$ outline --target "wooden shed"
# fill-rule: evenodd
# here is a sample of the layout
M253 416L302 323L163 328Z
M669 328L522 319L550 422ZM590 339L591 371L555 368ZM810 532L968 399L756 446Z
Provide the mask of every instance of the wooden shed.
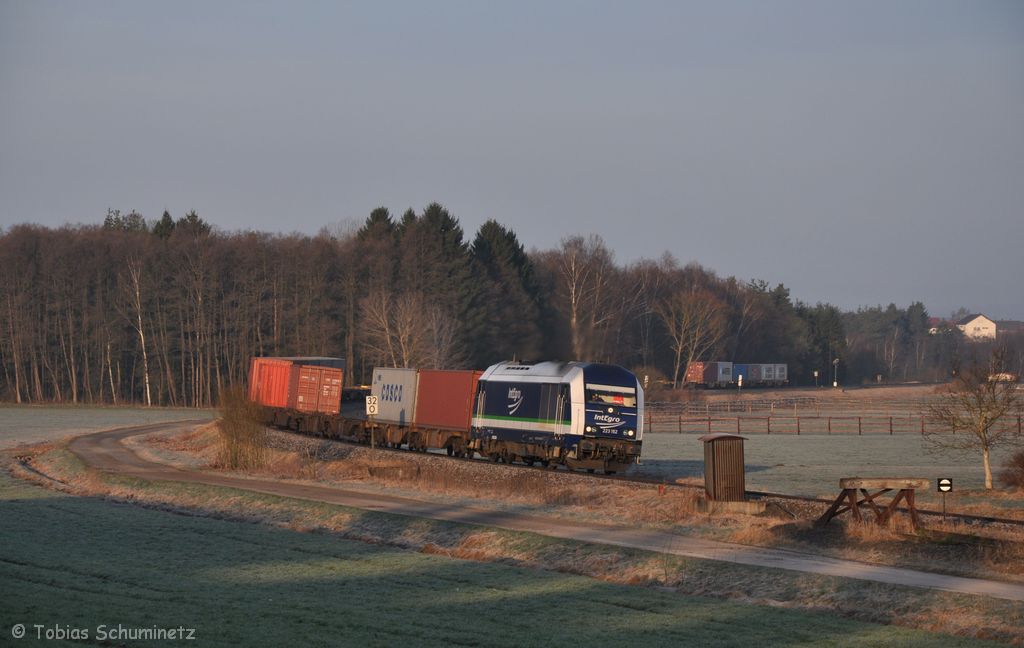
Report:
M746 437L725 433L714 433L698 437L704 444L704 452L705 464L704 469L706 494L709 500L720 501L743 501L745 497L745 471L743 443Z

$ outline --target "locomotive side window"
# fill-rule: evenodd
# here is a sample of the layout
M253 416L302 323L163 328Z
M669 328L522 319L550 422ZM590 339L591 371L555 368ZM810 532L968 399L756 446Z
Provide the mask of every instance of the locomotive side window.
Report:
M571 420L571 402L569 385L561 385L559 393L559 401L558 409L561 413L561 420L567 422Z
M542 384L540 392L540 410L539 417L541 420L550 421L560 419L559 412L559 401L558 403L560 385L556 384Z

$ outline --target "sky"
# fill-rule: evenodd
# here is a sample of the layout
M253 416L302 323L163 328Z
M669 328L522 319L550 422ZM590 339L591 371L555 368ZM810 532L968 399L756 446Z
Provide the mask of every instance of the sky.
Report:
M0 0L0 229L26 221L50 226L101 222L109 207L157 218L166 209L177 217L192 209L220 228L308 233L350 227L382 204L397 214L438 201L459 219L469 239L488 218L512 228L527 248L551 249L569 235L598 233L623 265L669 252L682 263L697 262L721 275L783 283L803 302L830 302L843 308L923 301L933 315L946 316L960 306L998 318L1024 319L1024 2L991 0L634 2L550 1L207 2Z

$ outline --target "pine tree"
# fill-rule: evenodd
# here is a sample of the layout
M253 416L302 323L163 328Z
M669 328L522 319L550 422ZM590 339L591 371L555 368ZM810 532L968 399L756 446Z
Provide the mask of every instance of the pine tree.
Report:
M493 220L488 220L479 230L471 248L473 261L482 292L481 309L481 325L475 332L472 351L474 364L482 367L503 360L517 359L532 360L539 359L543 341L539 323L540 316L539 293L533 265L514 233Z
M153 234L162 239L166 240L171 236L175 228L175 223L169 211L165 210L160 220L153 226Z

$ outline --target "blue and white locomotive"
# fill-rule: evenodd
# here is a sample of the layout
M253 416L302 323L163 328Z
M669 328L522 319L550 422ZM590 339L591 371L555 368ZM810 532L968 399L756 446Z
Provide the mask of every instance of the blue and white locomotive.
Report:
M565 465L571 469L604 470L607 474L622 470L639 459L643 433L643 390L635 375L623 368L615 365L573 362L568 363L548 362L533 364L506 362L490 366L479 379L472 425L472 444L478 453L495 461L513 462L520 460L530 465L539 462L546 466Z

